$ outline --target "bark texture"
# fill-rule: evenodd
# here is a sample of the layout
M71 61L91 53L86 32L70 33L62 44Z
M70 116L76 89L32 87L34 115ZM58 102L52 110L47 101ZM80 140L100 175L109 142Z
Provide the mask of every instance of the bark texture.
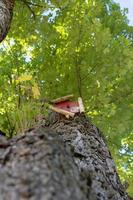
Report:
M48 119L41 125L37 128L8 140L2 136L0 138L0 200L46 200L113 200L128 200L127 194L126 194L118 176L115 165L101 134L97 128L93 125L90 122L85 116L76 116L72 119L68 120L55 113L51 113Z
M10 28L10 26L13 14L14 0L0 0L0 42L3 41L7 34Z

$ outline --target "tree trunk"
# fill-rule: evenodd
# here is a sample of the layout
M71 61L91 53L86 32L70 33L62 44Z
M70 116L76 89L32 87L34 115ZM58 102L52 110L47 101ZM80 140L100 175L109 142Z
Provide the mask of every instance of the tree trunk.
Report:
M0 0L0 42L2 42L6 36L10 28L10 26L13 14L13 9L15 0Z
M101 134L97 128L93 125L90 122L84 115L76 116L72 119L66 119L62 116L55 113L51 113L47 120L40 126L23 134L17 136L7 141L4 136L0 136L0 200L79 200L128 200L127 194L126 194L118 176L115 165L109 151Z

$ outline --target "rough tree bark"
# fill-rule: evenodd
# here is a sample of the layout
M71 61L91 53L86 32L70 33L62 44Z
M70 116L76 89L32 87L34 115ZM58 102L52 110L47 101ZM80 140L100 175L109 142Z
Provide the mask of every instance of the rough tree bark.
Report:
M51 113L48 119L43 124L36 128L25 133L8 140L3 136L0 137L0 200L27 200L25 199L34 200L128 200L127 194L126 194L118 176L116 168L110 153L100 132L84 115L78 115L73 118L75 119L67 119L55 113Z
M3 41L7 34L10 28L10 26L13 14L13 9L15 0L0 0L0 42Z

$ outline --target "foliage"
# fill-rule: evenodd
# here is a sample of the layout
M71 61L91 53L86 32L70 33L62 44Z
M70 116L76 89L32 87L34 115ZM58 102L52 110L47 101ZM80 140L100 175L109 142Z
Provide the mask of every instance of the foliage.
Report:
M133 166L132 155L133 140L132 127L132 114L131 110L133 106L132 101L132 65L133 56L132 52L133 48L132 32L133 28L128 26L126 15L127 10L120 10L119 5L110 0L83 0L85 1L77 0L69 1L49 0L45 1L40 0L36 0L34 4L30 4L31 11L26 5L18 1L16 4L12 27L7 39L0 46L0 118L0 127L10 135L14 129L14 120L17 124L17 131L23 131L33 124L33 119L39 111L38 105L32 115L32 103L35 98L47 98L51 99L71 93L73 93L77 96L82 96L86 106L86 113L91 117L93 122L104 132L113 155L116 161L122 180L126 179L130 183L129 192L133 194L131 190L133 181L131 170ZM36 16L34 20L33 12Z

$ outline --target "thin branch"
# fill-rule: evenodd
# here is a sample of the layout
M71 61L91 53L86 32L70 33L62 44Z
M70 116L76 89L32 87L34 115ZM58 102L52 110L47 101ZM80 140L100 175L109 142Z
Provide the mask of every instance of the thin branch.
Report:
M23 2L27 7L32 14L34 19L36 18L35 12L34 12L30 6L29 2L25 1L27 0L22 0Z
M25 0L21 0L24 2L32 6L34 6L42 8L45 7L39 4L36 4Z

